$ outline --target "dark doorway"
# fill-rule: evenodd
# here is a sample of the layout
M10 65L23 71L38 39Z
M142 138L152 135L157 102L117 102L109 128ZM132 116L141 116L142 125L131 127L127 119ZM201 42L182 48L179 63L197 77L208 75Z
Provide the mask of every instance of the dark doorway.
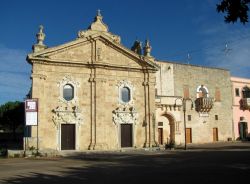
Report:
M240 122L239 125L239 129L240 139L242 140L246 140L247 139L248 129L247 122Z
M121 147L132 147L132 125L130 124L121 124Z
M61 127L61 150L74 150L75 148L75 125L73 124L62 124Z
M214 142L218 141L218 128L213 128L213 140Z
M158 143L161 145L163 145L163 128L158 128Z

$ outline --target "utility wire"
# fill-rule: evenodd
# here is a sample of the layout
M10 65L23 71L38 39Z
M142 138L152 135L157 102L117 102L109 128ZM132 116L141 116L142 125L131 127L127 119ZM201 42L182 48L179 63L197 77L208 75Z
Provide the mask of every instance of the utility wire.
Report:
M177 52L174 54L169 55L165 58L176 57L182 57L187 55L188 53L188 60L190 60L190 58L189 58L191 54L193 55L195 53L203 52L212 48L216 48L221 49L219 48L224 48L224 51L229 51L233 50L231 49L232 47L237 45L241 43L240 41L244 40L245 39L250 38L250 35L245 34L245 35L242 36L238 39L232 40L227 42L223 44L224 43L213 45L215 44L211 45L198 49L189 50ZM229 47L230 45L230 49Z

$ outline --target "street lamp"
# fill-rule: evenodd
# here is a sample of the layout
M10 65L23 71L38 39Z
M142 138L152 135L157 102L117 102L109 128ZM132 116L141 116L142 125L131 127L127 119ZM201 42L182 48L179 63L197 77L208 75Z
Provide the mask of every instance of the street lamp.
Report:
M181 100L182 102L183 109L184 119L184 132L185 140L184 138L185 142L184 140L185 145L184 147L185 151L187 149L186 138L186 101L190 101L192 102L191 105L191 111L193 108L193 102L191 98L179 97L175 99L175 103L174 105L176 108L176 102L177 100Z

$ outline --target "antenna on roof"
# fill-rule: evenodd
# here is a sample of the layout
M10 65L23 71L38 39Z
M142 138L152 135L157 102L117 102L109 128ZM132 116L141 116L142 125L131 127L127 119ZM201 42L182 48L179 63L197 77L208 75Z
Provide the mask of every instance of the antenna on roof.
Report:
M192 59L189 53L187 55L187 64L189 64L191 59Z
M225 49L224 47L223 52L226 54L224 55L229 55L229 53L233 50L229 48L227 43L225 43Z

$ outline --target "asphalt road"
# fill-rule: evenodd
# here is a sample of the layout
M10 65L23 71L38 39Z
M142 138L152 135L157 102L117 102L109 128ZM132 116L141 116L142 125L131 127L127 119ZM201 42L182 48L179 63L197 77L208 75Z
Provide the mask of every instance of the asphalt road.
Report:
M8 159L0 159L0 184L19 183L33 183L31 184L41 183L45 184L52 183L56 184L59 183L79 183L83 184L90 183L96 183L100 184L107 183L112 184L125 183L130 184L137 183L183 183L183 182L204 184L205 183L242 183L240 182L248 183L250 179L250 143L243 146L205 145L201 148L196 145L189 146L189 150L179 150L127 152L122 152L91 154L82 154L61 158L44 158L34 159L30 158Z

